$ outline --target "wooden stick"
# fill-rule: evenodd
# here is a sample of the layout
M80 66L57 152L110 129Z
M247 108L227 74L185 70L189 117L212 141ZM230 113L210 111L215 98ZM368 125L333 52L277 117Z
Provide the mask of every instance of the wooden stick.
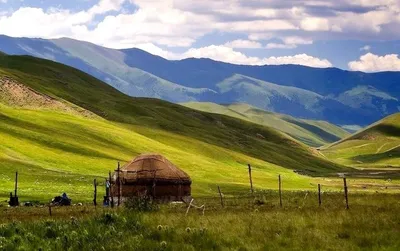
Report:
M18 183L18 172L16 172L15 181L15 197L17 197Z
M117 180L118 194L118 206L120 206L121 198L120 182L120 162L118 162L117 176Z
M97 205L97 182L95 178L94 181L94 197L93 201L95 208Z
M185 215L186 217L187 215L188 214L193 201L195 200L193 198L190 202Z
M220 195L221 206L224 207L224 203L221 191L220 186L218 186L219 195Z
M279 191L280 203L280 207L282 207L282 190L281 179L281 175L278 176L279 182Z
M253 194L254 191L253 188L252 176L251 171L251 166L252 165L248 164L249 176L250 181L251 193Z
M109 194L111 198L111 208L115 207L114 206L114 199L112 191L112 187L111 176L111 172L109 172L109 184L110 182Z
M318 197L319 205L320 207L322 203L321 196L321 186L322 185L318 184Z
M49 215L52 216L52 213L51 204L49 204Z
M346 178L343 178L344 184L344 190L346 205L346 209L349 209L348 198L348 190Z

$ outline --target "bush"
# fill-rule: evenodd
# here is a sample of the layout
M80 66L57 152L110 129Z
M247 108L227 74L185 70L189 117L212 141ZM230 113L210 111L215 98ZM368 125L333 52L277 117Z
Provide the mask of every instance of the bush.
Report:
M143 212L157 211L159 208L158 204L150 197L149 196L145 196L143 197L134 197L127 199L127 200L124 204L124 206L128 209Z

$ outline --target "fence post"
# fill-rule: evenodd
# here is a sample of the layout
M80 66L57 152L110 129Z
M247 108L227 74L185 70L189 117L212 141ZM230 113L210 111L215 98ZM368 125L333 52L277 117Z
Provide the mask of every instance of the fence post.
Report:
M18 183L18 171L16 172L15 181L15 197L17 198Z
M252 176L251 171L251 166L252 165L248 164L249 176L250 181L251 193L253 194L254 191L253 188Z
M94 197L93 201L95 208L97 205L97 182L95 178L94 180L94 184L93 182L94 186Z
M111 174L110 170L109 173L109 182L110 186L109 190L109 194L111 198L111 208L115 207L114 206L114 199L112 187Z
M322 203L321 196L321 186L322 185L318 184L318 197L319 205L320 207Z
M52 208L50 203L49 206L49 215L52 216Z
M282 188L281 179L281 175L278 176L279 182L279 191L280 203L280 207L282 207Z
M344 184L344 189L345 199L346 205L346 209L349 209L348 198L348 190L346 178L343 178Z
M222 195L220 188L220 186L218 186L219 195L220 195L221 206L224 207L224 203Z
M120 162L118 162L117 177L118 187L117 185L118 189L118 206L120 206L121 200L121 196L120 181Z

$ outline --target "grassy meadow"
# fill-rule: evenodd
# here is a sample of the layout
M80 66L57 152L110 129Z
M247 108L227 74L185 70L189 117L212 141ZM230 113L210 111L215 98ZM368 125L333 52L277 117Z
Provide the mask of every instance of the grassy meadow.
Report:
M279 173L287 177L286 187L293 189L304 189L311 188L310 179L296 174L292 171L233 151L185 137L161 131L157 131L142 127L134 128L100 119L92 119L50 111L37 111L12 109L4 106L0 106L2 121L0 125L0 135L2 142L0 149L0 165L2 185L0 189L1 198L6 198L14 185L14 172L18 170L19 174L19 192L21 199L30 200L46 200L64 191L81 201L91 200L92 192L92 182L95 177L100 181L108 176L108 172L115 170L118 161L124 163L141 153L152 152L160 152L187 172L193 179L193 191L195 195L205 195L215 193L213 185L216 180L222 186L228 187L235 191L248 190L247 162L253 164L254 180L260 189L272 188L276 186L276 178ZM146 137L145 134L154 134L154 137Z
M349 177L347 181L350 193L350 210L344 210L343 182L336 174L356 171L344 165L357 163L349 150L338 151L347 141L340 142L319 152L270 127L223 115L198 111L160 100L128 97L105 84L77 70L49 61L26 57L0 56L0 106L0 250L246 250L278 250L283 249L300 250L396 250L400 248L399 233L399 198L400 180ZM193 208L186 217L184 204L158 205L148 212L135 208L107 208L90 206L93 195L93 178L99 182L98 197L99 205L104 194L104 180L117 166L118 161L124 164L140 154L151 152L161 153L191 176L193 182L191 191L197 205L205 205L205 215ZM14 190L14 175L17 170L19 174L19 202L34 202L34 207L6 207L8 194ZM46 204L52 197L67 192L74 205L82 201L83 206L53 207L51 217ZM369 140L368 144L382 142L378 154L396 150L387 139L368 135L353 140ZM279 207L278 186L278 174L283 178L283 207ZM252 173L255 195L250 195L247 163L252 164ZM383 127L391 140L396 140L397 126ZM317 184L323 185L322 206L318 207ZM221 186L224 200L224 208L220 204L216 186ZM323 122L310 122L309 126L324 127ZM364 146L349 145L348 149L363 149ZM399 164L395 158L393 165Z
M221 206L218 197L196 199L198 205L205 204L206 208L203 216L201 210L191 209L186 217L185 205L164 205L154 211L146 212L124 208L113 209L96 208L92 206L61 208L53 208L52 216L49 216L47 208L11 208L1 209L3 216L0 220L0 249L5 250L162 250L370 250L396 250L400 249L399 228L400 221L398 195L382 194L349 194L350 210L345 210L343 193L322 193L322 207L318 206L317 194L300 192L283 192L283 208L279 206L278 194L273 191L257 193L254 198L250 196L224 199L225 207Z
M92 181L95 177L101 182L112 171L116 168L118 160L123 164L141 153L156 152L164 155L193 178L193 195L210 195L215 193L217 183L228 193L248 191L248 180L247 163L253 166L254 183L258 189L268 189L275 188L278 174L285 176L285 185L287 189L297 190L314 188L319 179L295 174L294 169L313 176L328 175L349 169L325 159L314 152L307 146L282 133L270 128L226 116L198 111L160 100L143 98L134 98L124 95L108 85L84 73L70 67L50 61L24 56L10 56L0 55L0 79L6 87L0 90L0 137L2 141L0 148L0 198L5 199L13 189L15 171L19 172L19 194L22 200L47 201L54 196L64 192L68 193L75 201L89 201L92 196Z
M383 119L361 131L332 145L322 149L322 153L328 158L338 163L349 166L365 169L372 169L395 170L400 168L400 114L397 113Z

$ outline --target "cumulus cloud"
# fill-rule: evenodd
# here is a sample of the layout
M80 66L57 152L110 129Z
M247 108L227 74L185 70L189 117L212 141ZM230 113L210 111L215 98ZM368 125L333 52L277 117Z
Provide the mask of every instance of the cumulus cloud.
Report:
M332 28L330 28L329 20L325 18L315 17L305 17L301 22L301 28L307 31L328 31Z
M299 55L289 56L275 57L271 57L263 59L263 63L266 64L272 65L291 64L301 65L313 67L324 68L332 67L332 64L326 59L321 59L307 55L308 54L297 54Z
M358 61L353 61L348 63L348 65L351 70L367 72L393 71L400 71L400 60L399 55L395 54L389 54L384 56L380 56L370 53L366 53L368 54L362 55Z
M190 57L199 58L209 58L220 61L238 64L257 65L273 65L292 64L323 68L332 67L332 64L326 59L321 59L304 54L300 54L292 56L272 57L264 58L254 57L250 57L240 52L233 50L232 48L221 45L220 46L214 45L200 48L193 48L189 50L179 57L184 58Z

